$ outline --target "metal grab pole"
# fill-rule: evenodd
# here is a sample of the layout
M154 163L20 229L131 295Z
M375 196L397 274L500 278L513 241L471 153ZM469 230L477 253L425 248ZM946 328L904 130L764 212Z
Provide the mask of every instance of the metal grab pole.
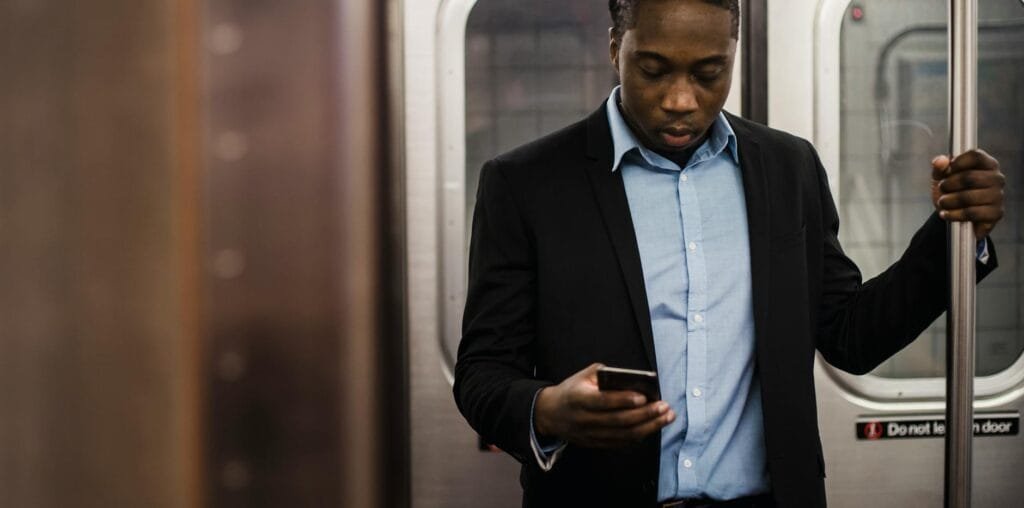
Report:
M950 304L947 314L947 357L946 410L947 432L945 438L945 507L950 508L968 508L971 503L971 484L973 421L973 386L975 366L975 269L976 243L972 224L968 222L956 222L949 225ZM949 0L949 68L951 157L976 147L977 123L977 0Z

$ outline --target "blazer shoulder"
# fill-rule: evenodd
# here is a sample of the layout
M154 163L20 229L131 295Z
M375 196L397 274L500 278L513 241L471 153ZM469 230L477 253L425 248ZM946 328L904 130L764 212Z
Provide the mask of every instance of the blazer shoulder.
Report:
M746 136L753 140L766 149L773 150L780 150L806 156L809 150L816 155L813 145L806 139L781 130L775 129L753 121L726 112L726 116L738 138Z
M571 165L573 160L584 156L586 148L586 120L581 120L573 124L501 154L486 163L486 166L499 166L508 178L510 173L527 173L531 178L560 167Z

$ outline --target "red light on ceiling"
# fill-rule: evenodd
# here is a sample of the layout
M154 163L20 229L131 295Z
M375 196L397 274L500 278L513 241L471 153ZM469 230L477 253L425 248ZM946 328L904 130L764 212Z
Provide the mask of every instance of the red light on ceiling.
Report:
M851 16L854 21L861 21L864 16L864 11L862 7L858 6L851 7Z

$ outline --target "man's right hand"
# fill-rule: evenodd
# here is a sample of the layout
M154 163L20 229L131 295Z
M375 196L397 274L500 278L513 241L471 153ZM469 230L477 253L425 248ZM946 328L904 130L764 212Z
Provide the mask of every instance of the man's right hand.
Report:
M536 398L534 420L536 434L540 436L552 437L580 446L596 448L619 448L634 444L672 422L676 418L674 413L664 401L647 402L642 394L630 391L599 391L597 383L597 369L603 365L595 363L566 379L562 383L542 389Z

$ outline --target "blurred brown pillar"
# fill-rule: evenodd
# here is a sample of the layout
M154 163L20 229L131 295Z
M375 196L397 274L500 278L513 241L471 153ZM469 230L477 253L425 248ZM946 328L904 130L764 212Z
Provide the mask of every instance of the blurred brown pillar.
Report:
M207 504L218 507L289 506L400 507L406 490L403 453L406 438L401 301L396 295L402 276L391 220L392 167L389 143L384 4L378 0L351 0L324 2L253 2L249 0L205 1L203 13L204 200L202 216L204 273L203 323L205 368L204 454Z
M340 2L339 45L341 49L339 76L341 95L339 155L342 169L339 190L342 216L340 257L347 271L341 293L343 333L342 372L342 485L347 507L360 508L409 506L409 433L408 364L404 314L405 286L403 223L404 189L402 162L401 85L401 0L360 0Z
M193 137L196 63L188 55L195 25L189 0L61 2L10 0L0 5L0 248L0 505L36 507L195 506L199 498L197 303L195 245L194 208L188 205L196 170Z
M65 507L317 506L398 507L408 504L406 365L403 340L401 244L394 154L400 152L389 117L385 3L374 0L323 2L252 2L248 0L103 0L73 3L14 0L0 3L0 279L0 506Z

